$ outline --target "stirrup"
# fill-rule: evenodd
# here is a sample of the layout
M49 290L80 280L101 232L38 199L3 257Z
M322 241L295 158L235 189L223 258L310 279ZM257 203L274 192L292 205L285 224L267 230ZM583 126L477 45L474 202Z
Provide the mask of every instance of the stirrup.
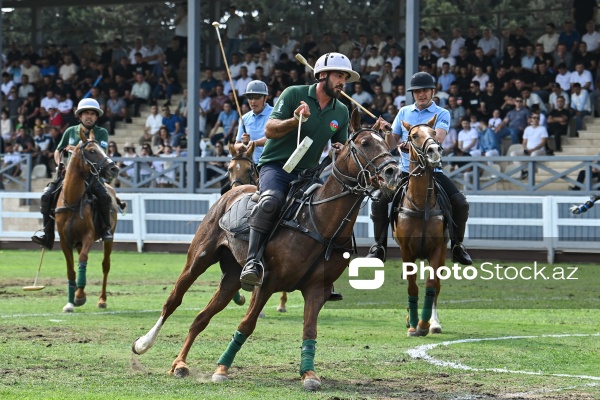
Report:
M375 244L371 246L367 255L366 258L377 258L381 260L383 262L385 262L386 256L386 248L385 246L378 243L375 243Z
M101 238L103 242L112 242L114 238L112 233L110 229L108 229L102 232Z
M53 240L49 243L48 244L49 241L47 235L38 236L37 233L39 232L43 232L43 230L38 230L31 238L31 240L35 243L49 250L52 250L54 244L54 240Z
M262 284L262 276L264 276L264 267L261 261L253 260L249 260L243 268L240 277L241 288L246 291L252 292L255 287L260 287ZM260 267L260 271L258 270Z
M467 252L463 244L461 243L456 243L452 248L452 262L457 263L459 263L463 265L471 265L473 264L472 260L470 256Z

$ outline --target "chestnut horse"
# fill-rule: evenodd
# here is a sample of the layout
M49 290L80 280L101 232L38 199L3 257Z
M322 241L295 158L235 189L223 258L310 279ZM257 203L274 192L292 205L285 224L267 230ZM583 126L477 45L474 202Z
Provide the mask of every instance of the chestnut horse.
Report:
M255 147L255 143L253 140L247 147L236 150L234 145L230 142L228 146L229 152L232 156L228 168L227 175L232 189L241 185L253 185L257 188L259 179L258 170L253 158ZM280 301L277 311L283 313L287 312L286 306L287 300L287 292L281 292ZM241 305L245 304L245 296L239 292L235 294L233 300L237 305ZM260 316L264 318L264 313L262 310Z
M439 267L445 264L448 237L443 214L437 197L439 193L434 181L434 169L440 165L441 161L440 147L435 138L434 127L437 115L426 123L413 126L403 121L403 125L408 132L409 164L408 183L399 207L393 212L398 213L392 228L395 241L399 244L403 262L403 271L408 268L404 263L414 263L417 258L427 259L431 268L436 272ZM426 293L420 321L418 317L418 286L416 282L417 274L408 274L408 294L409 314L407 318L408 336L424 336L429 333L442 333L437 313L437 302L440 290L440 281L434 273L426 282Z
M79 133L81 141L72 153L67 168L55 212L55 217L62 250L64 254L67 266L67 275L69 282L69 298L67 303L63 308L63 312L72 312L74 307L83 305L86 301L86 295L85 291L88 254L94 242L100 238L100 233L95 226L94 215L88 191L89 183L100 178L112 179L118 175L119 169L95 140L93 131L91 131L88 140L80 129ZM103 248L104 252L102 264L103 272L103 283L97 306L101 308L106 308L106 292L107 278L110 268L110 258L113 242L103 242ZM113 205L111 215L111 225L113 233L116 227L118 209L125 209L126 204L121 202L117 197L113 188L106 184L112 199ZM79 252L78 260L79 278L74 269L73 247Z
M314 361L318 314L329 296L334 282L349 264L343 253L350 240L361 202L375 190L380 189L387 194L392 194L399 184L399 169L385 142L377 132L363 129L353 134L339 152L331 151L333 171L326 182L300 203L300 210L294 213L298 229L291 228L290 224L277 226L264 252L265 272L262 286L255 288L248 310L227 348L219 360L217 368L212 377L213 383L228 380L228 371L237 353L245 341L254 331L259 313L274 292L300 290L304 299L304 320L300 375L305 389L316 390L322 385L315 371ZM143 354L152 347L164 323L182 302L183 296L197 278L216 262L220 262L222 276L220 284L209 303L196 317L191 326L181 351L172 364L170 373L180 378L188 375L187 356L195 339L208 325L212 317L225 308L240 287L239 276L247 255L247 244L219 227L219 220L241 197L253 195L256 189L251 186L242 186L226 193L213 205L201 223L189 249L186 264L164 306L160 317L152 329L144 336L135 340L132 346L133 353ZM353 126L358 121L354 117Z

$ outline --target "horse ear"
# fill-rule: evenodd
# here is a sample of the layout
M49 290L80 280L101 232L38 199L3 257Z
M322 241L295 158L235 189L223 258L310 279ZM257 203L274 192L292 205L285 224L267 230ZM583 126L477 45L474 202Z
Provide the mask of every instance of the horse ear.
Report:
M230 143L228 143L228 147L229 153L232 157L237 156L234 144Z
M412 127L413 126L409 124L409 123L405 121L401 121L402 124L406 130L410 132L410 130ZM434 117L435 119L435 116Z
M434 128L436 120L437 120L437 114L433 114L435 115L427 122L427 126L428 125L432 128Z
M89 140L95 140L95 134L93 130L90 131Z
M87 140L87 139L84 134L83 131L83 129L80 125L79 134L80 139L82 142L86 142Z
M350 125L351 131L353 132L357 132L361 127L361 117L358 108L354 108L351 114Z
M256 143L253 141L251 141L247 148L246 152L245 153L245 157L252 159L252 156L256 147Z

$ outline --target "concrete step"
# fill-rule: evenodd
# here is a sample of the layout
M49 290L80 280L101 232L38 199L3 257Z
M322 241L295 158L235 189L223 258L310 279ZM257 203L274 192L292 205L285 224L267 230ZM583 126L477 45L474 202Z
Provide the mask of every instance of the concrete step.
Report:
M591 147L596 146L596 148L600 148L600 133L594 138L590 138L572 137L562 138L562 144L563 148L569 148L569 146L580 147Z
M592 145L588 146L582 145L563 145L563 152L558 154L566 156L571 155L575 156L586 155L598 155L598 147L593 147Z

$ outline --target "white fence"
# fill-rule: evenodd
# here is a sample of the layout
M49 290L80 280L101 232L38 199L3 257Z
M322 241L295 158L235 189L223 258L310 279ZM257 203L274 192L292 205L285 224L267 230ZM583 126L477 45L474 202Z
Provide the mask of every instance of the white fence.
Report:
M583 250L594 251L600 250L600 205L581 215L571 215L568 209L570 205L585 202L586 196L559 197L555 196L468 196L471 210L465 242L469 248L514 250L545 250L548 254L548 262L553 263L555 251ZM119 217L119 224L116 237L119 242L136 242L138 251L142 251L144 243L190 243L199 224L208 210L219 199L219 194L193 194L171 193L167 194L145 193L120 193L120 198L128 203L127 214ZM0 240L28 240L34 231L41 228L41 215L39 211L39 193L0 192ZM369 245L373 239L373 227L369 217L370 204L366 201L355 226L357 242L360 246Z

